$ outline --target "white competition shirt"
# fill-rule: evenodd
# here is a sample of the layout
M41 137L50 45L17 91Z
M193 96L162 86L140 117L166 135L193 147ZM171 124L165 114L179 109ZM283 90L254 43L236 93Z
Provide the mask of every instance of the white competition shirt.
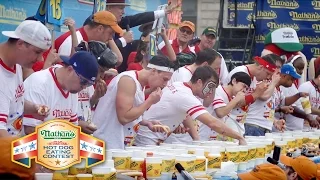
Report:
M168 84L171 84L175 82L189 82L193 74L192 73L190 69L189 70L187 66L183 66L185 67L180 67L179 69L174 72ZM172 133L165 141L165 143L181 142L182 143L188 144L192 142L192 138L191 137L188 133L184 134L176 134ZM197 122L198 121L195 121L195 125ZM181 126L183 126L182 124Z
M220 119L221 120L230 128L239 133L243 135L245 131L244 127L244 123L246 116L246 112L248 108L248 106L244 107L237 107L232 110L228 115ZM206 109L215 117L217 117L215 111L215 109L222 108L220 107L225 107L232 99L226 92L223 87L221 85L217 87L214 100L213 103ZM200 133L199 133L201 140L202 140L206 141L210 139L210 137L214 135L214 131L213 131L207 126L200 126Z
M78 93L78 116L79 120L83 120L85 121L92 120L92 113L93 111L91 110L90 99L94 93L94 88L93 86L89 86Z
M207 113L207 112L198 98L194 96L191 89L187 83L180 82L176 82L170 85L169 85L163 89L163 93L161 98L159 102L151 106L148 111L145 112L144 117L143 115L144 120L158 120L164 125L168 126L172 132L183 122L187 115L191 116L192 119L196 119L200 115ZM148 129L147 127L141 126L138 131L134 144L138 146L150 145L154 145L162 142L167 139L168 135L161 133L155 133Z
M43 120L37 119L30 115L24 115L23 125L34 127L41 124L46 121L56 119L64 119L77 125L78 123L77 110L78 112L78 94L72 94L62 89L60 84L58 82L55 73L55 67L50 67L48 69L36 72L32 74L24 81L25 91L25 99L36 104L47 105L50 109L49 115Z
M309 97L311 105L311 107L316 108L318 109L320 106L320 92L318 88L316 88L316 86L313 81L307 81L299 86L298 90L300 91L298 92L304 92L309 93ZM314 119L315 117L316 119L317 115L312 115Z
M116 96L118 88L118 83L121 77L126 76L131 77L134 81L136 85L136 91L134 101L134 106L138 106L145 101L145 97L144 90L138 80L137 77L136 71L126 71L121 73L114 78L112 80L108 86L108 89L105 95L101 97L93 115L93 122L98 128L93 135L98 138L106 142L107 149L124 149L125 131L124 132L125 127L119 122L116 111ZM138 123L143 119L141 115L135 122Z
M287 131L288 130L292 131L297 130L303 130L304 124L304 119L299 118L294 116L290 114L285 114L286 124ZM286 88L282 86L280 86L280 88L282 91L285 97L289 97L295 95L299 92L295 84L292 84L292 86L288 88ZM303 110L300 99L299 99L291 106L295 106L300 109Z
M258 99L252 104L250 105L248 110L247 115L245 122L246 123L259 126L263 128L267 129L271 131L273 126L274 106L272 99L272 97L271 97L266 101L262 101ZM243 65L245 66L239 66L235 68L229 73L228 77L224 83L224 84L228 84L230 82L231 78L232 75L237 72L243 72L247 73L250 77L253 77L248 93L252 93L255 89L257 84L257 82L256 78L252 76L247 66Z
M23 82L23 76L22 69L20 65L15 65L13 69L4 64L0 58L0 86L2 87L0 91L0 129L7 130L10 135L17 135L21 132L22 128L22 123L24 108L24 91L25 93Z

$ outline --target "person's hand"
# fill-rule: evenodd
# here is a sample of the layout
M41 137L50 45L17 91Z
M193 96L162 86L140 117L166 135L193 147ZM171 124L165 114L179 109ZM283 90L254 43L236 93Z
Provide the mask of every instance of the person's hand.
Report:
M180 125L172 132L175 134L184 134L188 132L189 130L189 128L186 128L181 125Z
M132 31L127 31L126 33L125 31L122 37L125 39L126 43L130 43L134 40L133 33Z
M167 31L165 27L162 27L161 32L160 34L162 38L166 36L167 36Z
M280 111L286 114L290 114L293 113L294 109L292 106L282 106L281 108L280 106Z
M150 94L147 100L148 101L152 104L155 104L160 101L162 95L162 91L160 87L157 88L157 89Z
M301 97L305 97L304 98L309 96L309 93L303 92L299 92L299 96Z
M48 116L50 112L50 108L47 106L46 105L34 104L33 107L34 108L31 114L31 115L37 119L43 120L44 119Z
M282 132L284 132L285 128L286 128L285 124L285 120L283 119L279 119L281 120L276 120L274 121L274 125L276 129Z
M64 20L64 25L68 26L68 28L70 31L75 30L75 21L71 18L69 17Z
M272 78L272 83L274 84L278 84L279 80L280 82L281 77L279 72L277 71L273 73Z
M315 120L311 114L308 114L307 117L307 119L306 119L309 123L310 127L319 129L320 127L320 119L318 116Z
M260 84L257 84L255 89L254 92L258 97L262 96L265 91L267 90L268 86L268 82L264 81L260 82L258 83Z
M104 96L107 90L107 86L104 80L100 79L98 79L96 83L94 94L93 94L92 98L99 99L103 96Z
M84 121L79 121L78 124L81 128L81 131L85 133L90 135L94 133L97 129L98 128L92 125L94 124Z
M62 61L59 56L55 49L51 49L48 54L46 60L46 62L48 62L53 65L53 64L57 64L58 62L62 62Z
M239 103L237 104L245 104L245 93L241 91L239 91L234 98L236 101L237 102Z
M156 132L169 134L170 132L170 128L168 126L164 125L163 125L158 121L152 121L154 122L150 122L150 126L148 123L148 127L152 132Z
M245 139L245 137L244 139L243 137L239 139L239 145L247 145L247 143Z

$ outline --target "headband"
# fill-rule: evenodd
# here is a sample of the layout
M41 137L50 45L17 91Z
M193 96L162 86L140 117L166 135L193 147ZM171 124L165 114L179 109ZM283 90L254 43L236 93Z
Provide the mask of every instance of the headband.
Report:
M254 59L256 62L263 66L265 66L263 67L269 70L269 71L274 72L276 70L276 66L272 64L271 64L262 58L257 56L255 56Z
M166 72L170 72L173 73L174 71L175 70L169 67L161 66L160 66L152 64L149 63L147 66L147 67L152 69L156 69L160 71Z

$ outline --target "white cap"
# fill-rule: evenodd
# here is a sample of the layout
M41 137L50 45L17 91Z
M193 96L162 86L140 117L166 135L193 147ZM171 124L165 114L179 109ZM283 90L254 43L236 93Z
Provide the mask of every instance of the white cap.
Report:
M20 39L34 46L44 50L48 50L51 46L51 35L49 31L46 26L41 23L42 22L31 20L25 20L17 27L15 31L2 31L3 35L11 38Z

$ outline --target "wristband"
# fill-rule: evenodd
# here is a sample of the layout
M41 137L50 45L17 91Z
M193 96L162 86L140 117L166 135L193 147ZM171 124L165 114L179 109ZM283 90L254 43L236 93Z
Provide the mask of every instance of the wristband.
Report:
M255 101L253 96L250 94L251 95L246 95L245 97L246 105L250 105L251 104Z

